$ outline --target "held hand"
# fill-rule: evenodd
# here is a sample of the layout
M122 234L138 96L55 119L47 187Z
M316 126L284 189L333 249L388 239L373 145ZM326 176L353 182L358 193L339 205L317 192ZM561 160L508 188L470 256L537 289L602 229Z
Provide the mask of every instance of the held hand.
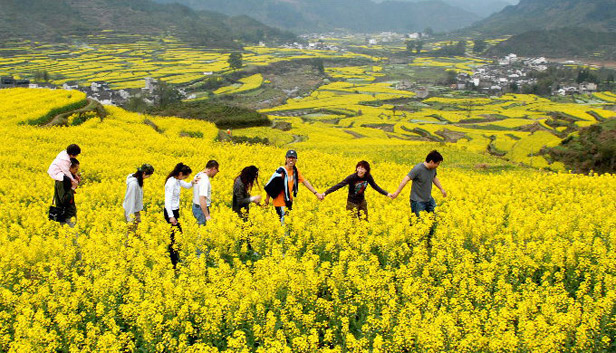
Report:
M178 222L176 218L172 217L170 218L169 219L169 220L174 226L178 224Z
M261 202L262 198L262 196L261 195L257 195L255 196L254 197L254 198L252 202L256 203L254 204L259 204Z
M315 194L318 200L322 201L325 197L325 195L323 194L317 193Z
M269 197L268 199L267 197L263 205L263 207L265 207L269 205L270 201Z
M393 200L395 199L397 195L390 193L389 192L386 196Z

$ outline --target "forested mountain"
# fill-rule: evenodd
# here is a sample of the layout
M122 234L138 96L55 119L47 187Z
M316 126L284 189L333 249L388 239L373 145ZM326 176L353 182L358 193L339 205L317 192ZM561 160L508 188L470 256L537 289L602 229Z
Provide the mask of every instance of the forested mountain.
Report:
M425 1L421 2L387 1L378 4L369 0L210 0L156 0L163 3L179 2L198 10L213 10L222 12L228 15L248 15L270 25L298 32L312 32L338 30L348 30L358 32L394 31L402 32L411 31L421 31L428 27L438 32L458 29L471 24L479 19L477 15L445 3L441 1Z
M6 39L17 38L39 40L63 41L72 35L81 36L100 33L104 30L111 30L115 33L154 35L174 35L183 40L200 45L220 47L238 47L236 40L252 41L267 40L294 40L294 34L269 27L245 16L231 17L219 13L204 11L196 11L185 6L177 4L161 4L146 0L1 0L0 20L0 38Z
M565 27L573 27L586 29L597 32L616 31L616 0L521 0L518 5L507 7L500 12L478 22L469 29L490 35L511 34L516 34L533 30L552 30Z

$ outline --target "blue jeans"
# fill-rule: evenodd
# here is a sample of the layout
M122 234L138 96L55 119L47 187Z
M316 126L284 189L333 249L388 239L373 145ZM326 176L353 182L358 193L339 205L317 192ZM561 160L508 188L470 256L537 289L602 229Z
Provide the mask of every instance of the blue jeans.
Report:
M193 214L196 219L198 224L201 225L205 225L206 223L206 219L205 215L202 210L200 205L194 204L193 203L192 210ZM206 207L209 214L209 208L207 205Z
M435 209L436 205L435 199L431 197L429 201L425 202L423 202L411 200L411 206L412 212L414 212L418 218L419 216L420 218L420 212L424 211L433 213Z
M288 214L288 212L285 207L275 207L276 212L280 218L281 224L284 225L284 219L286 214Z

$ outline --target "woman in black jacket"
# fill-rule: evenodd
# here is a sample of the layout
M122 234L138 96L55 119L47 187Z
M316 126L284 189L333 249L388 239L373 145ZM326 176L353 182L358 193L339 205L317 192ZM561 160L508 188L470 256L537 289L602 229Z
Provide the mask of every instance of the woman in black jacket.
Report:
M261 195L251 196L250 192L255 184L258 184L258 168L255 166L249 166L244 168L234 181L232 208L242 219L246 220L249 209L251 203L259 204L261 200Z
M346 177L344 180L328 189L322 194L325 196L347 185L349 186L348 190L347 205L346 209L356 212L358 218L362 218L361 213L363 212L365 219L368 220L368 210L364 192L368 185L370 186L383 195L385 195L391 198L391 194L379 187L375 182L370 172L370 165L367 161L363 160L356 164L356 172Z

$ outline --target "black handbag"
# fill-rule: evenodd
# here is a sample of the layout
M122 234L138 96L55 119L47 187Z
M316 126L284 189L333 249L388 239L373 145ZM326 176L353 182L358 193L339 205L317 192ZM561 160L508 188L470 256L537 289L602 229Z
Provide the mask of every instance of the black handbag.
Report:
M59 222L65 222L66 220L66 209L63 207L58 207L56 204L55 192L54 191L54 196L52 200L52 204L49 208L48 217L49 220Z

